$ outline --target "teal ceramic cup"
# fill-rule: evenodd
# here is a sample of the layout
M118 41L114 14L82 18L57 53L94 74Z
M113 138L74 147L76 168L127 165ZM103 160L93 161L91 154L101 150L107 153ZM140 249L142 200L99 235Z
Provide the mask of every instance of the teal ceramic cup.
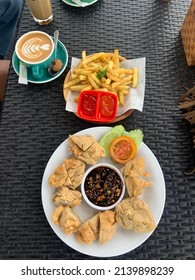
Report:
M34 78L38 80L42 78L44 71L50 66L54 59L54 43L52 38L47 33L40 31L32 31L24 34L19 38L17 42L15 47L15 51L17 56L29 70L30 71L32 71L32 76L33 74Z

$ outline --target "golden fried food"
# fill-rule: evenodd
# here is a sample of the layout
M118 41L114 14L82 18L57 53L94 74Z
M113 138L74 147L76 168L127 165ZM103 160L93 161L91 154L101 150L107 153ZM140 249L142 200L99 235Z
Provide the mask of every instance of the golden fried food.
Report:
M64 206L60 205L59 206L55 208L52 214L52 220L54 223L55 224L59 224L61 215L64 209Z
M99 213L100 223L99 241L102 244L106 243L107 241L111 240L114 235L116 231L115 213L113 211L109 210L102 212Z
M127 164L123 167L123 171L124 175L128 175L127 174L132 177L139 176L147 177L152 175L151 174L146 172L145 169L145 163L144 158L140 157L137 157L132 160L126 163Z
M64 164L63 164L59 166L55 169L55 170L53 174L49 177L48 181L51 186L56 188L60 187L67 186L71 185L71 182Z
M122 226L124 228L128 230L133 230L137 232L146 232L154 230L156 226L156 224L148 206L146 202L137 197L133 197L131 198L127 198L123 200L117 205L115 209L116 215L116 222Z
M79 65L73 69L70 75L71 76L69 80L65 80L64 87L64 94L66 99L69 90L75 92L79 93L84 90L102 90L112 92L117 95L118 99L120 105L124 105L124 96L128 94L131 86L136 88L138 81L138 69L135 67L131 69L128 69L121 67L120 62L125 60L125 58L119 55L118 49L115 49L113 53L108 53L102 52L94 54L87 56L85 51L82 52L82 59Z
M80 219L73 211L69 206L65 206L61 214L59 221L59 225L63 230L66 234L70 234L76 232L79 227L81 223Z
M90 135L86 136L78 135L69 135L68 142L69 142L70 148L72 152L77 158L82 155L82 153L88 149L94 142L95 141L96 141L94 137Z
M130 197L135 197L141 194L143 190L152 184L150 181L144 179L144 177L147 177L151 175L145 171L145 163L143 158L139 157L136 158L127 162L123 168L122 167L121 171L124 177L124 179L126 186L127 191Z
M64 160L63 164L57 167L52 175L48 179L51 186L55 187L56 189L52 199L53 203L57 206L52 213L52 221L62 229L65 234L70 234L75 233L77 241L86 244L92 244L95 240L99 240L99 244L103 244L112 239L116 231L116 225L117 223L125 229L137 232L146 232L154 230L156 226L155 221L146 202L137 197L146 188L152 183L145 178L151 176L145 169L145 160L141 157L137 157L132 160L127 162L121 170L124 178L129 197L123 200L116 206L114 211L110 210L100 212L92 216L88 219L82 222L77 214L73 212L73 208L80 204L82 200L82 196L80 191L75 190L81 183L85 170L85 163L90 164L95 164L101 157L105 156L105 152L93 136L70 135L68 139L69 147L75 158L69 158Z
M85 166L84 162L78 159L72 158L68 159L65 159L62 165L58 166L55 170L53 174L49 177L48 181L51 186L56 188L65 187L65 186L71 188L75 189L76 188L81 184L82 178L85 171Z
M68 186L74 189L78 187L81 183L85 170L85 163L78 159L73 158L69 159L65 159L64 162L65 167L67 170L69 178L71 182L71 184L72 185Z
M62 188L58 188L53 197L52 200L56 205L61 205L68 206L72 208L80 204L82 200L82 196L80 191L72 190L66 187L60 187Z
M78 229L77 232L76 237L79 242L87 244L90 244L98 238L99 232L99 214L97 214L84 221Z
M72 152L77 159L79 159L88 164L94 164L102 157L106 156L104 149L101 147L94 137L90 135L86 136L74 135L70 135L68 139L70 146L70 148Z

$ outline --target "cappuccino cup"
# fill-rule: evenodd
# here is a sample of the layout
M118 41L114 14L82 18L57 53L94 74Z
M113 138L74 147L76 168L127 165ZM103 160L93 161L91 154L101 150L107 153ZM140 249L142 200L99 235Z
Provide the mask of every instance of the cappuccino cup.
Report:
M54 43L52 39L47 33L40 31L33 31L26 33L19 38L17 42L15 47L15 51L17 56L23 63L32 73L35 79L41 79L43 75L45 69L46 69L50 66L54 59Z

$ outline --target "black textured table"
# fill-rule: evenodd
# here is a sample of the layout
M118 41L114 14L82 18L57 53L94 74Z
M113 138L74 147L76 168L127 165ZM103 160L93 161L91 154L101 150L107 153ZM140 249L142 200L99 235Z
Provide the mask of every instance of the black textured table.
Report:
M50 25L41 27L34 23L27 7L24 8L18 32L17 37L28 31L35 30L43 30L52 35L55 28L59 28L61 41L66 45L69 55L69 63L64 73L57 79L47 84L36 85L32 84L26 86L18 84L18 78L11 66L8 83L4 102L0 128L0 259L96 259L80 253L66 245L58 238L50 227L43 211L41 200L41 181L46 164L53 152L64 139L70 134L92 126L88 123L78 119L75 115L64 110L65 104L63 97L63 81L70 67L70 61L72 56L80 57L81 51L85 49L88 53L103 51L112 51L116 48L120 49L120 54L128 58L146 57L146 84L144 108L142 113L137 111L130 117L121 122L127 130L141 128L145 135L144 140L156 156L162 168L166 184L166 202L163 215L157 228L147 241L133 251L112 259L195 259L195 181L193 176L185 176L184 171L193 165L193 161L190 138L186 129L181 123L181 113L177 107L179 97L183 92L182 86L193 82L195 78L195 69L187 67L179 30L191 1L185 0L164 2L159 0L100 0L95 4L83 9L71 7L59 0L53 0L54 21Z

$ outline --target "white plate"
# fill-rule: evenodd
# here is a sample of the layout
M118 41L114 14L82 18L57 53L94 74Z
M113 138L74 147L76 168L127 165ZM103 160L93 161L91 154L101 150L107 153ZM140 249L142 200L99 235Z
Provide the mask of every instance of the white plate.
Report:
M78 5L70 0L62 0L63 2L71 6L79 8L85 8ZM89 6L97 2L99 0L81 0L82 2L87 4L85 7Z
M68 141L66 139L54 152L49 160L44 173L42 183L42 201L45 214L48 221L51 227L59 238L69 246L78 251L85 254L97 257L110 257L124 254L132 250L141 245L144 241L148 239L152 232L146 233L137 233L123 229L121 226L117 225L117 230L115 236L107 243L103 245L99 244L97 240L93 244L89 245L82 244L76 241L75 235L66 235L60 228L60 227L54 224L51 219L52 213L55 207L51 200L55 190L48 184L48 177L54 172L55 168L61 164L65 158L72 156L69 149ZM152 174L151 180L153 185L144 190L143 194L140 196L149 206L157 225L158 224L163 212L165 201L165 184L163 174L160 166L156 158L150 149L143 143L140 144L137 155L142 157L145 159L146 167L146 171ZM79 131L76 135L93 135L98 141L111 127L95 127ZM74 208L74 210L83 221L96 212L83 201L80 205ZM110 158L102 158L101 161L111 163Z

